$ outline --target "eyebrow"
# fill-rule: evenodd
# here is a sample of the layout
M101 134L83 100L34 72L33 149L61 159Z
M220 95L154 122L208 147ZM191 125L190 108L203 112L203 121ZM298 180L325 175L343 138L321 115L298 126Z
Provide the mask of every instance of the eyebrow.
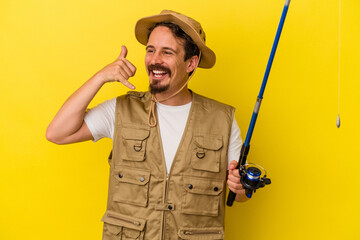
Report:
M175 49L168 47L164 47L161 49L165 50L169 50L172 51L176 53L177 51ZM151 45L147 45L149 46L146 46L146 50L149 48L155 48L155 47Z

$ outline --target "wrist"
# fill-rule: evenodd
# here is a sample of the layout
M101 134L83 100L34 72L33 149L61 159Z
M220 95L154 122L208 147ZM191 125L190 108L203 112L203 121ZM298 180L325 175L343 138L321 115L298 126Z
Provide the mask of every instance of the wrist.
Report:
M106 83L107 82L106 80L101 74L97 73L94 76L89 79L89 81L99 86L100 87Z

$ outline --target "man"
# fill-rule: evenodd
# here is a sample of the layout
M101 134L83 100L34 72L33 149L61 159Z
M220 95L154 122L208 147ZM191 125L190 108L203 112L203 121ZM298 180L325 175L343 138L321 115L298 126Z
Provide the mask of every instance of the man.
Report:
M138 41L146 46L145 66L149 77L149 92L130 92L126 95L108 101L86 112L87 106L102 86L108 82L119 81L131 90L136 88L127 80L137 72L135 66L126 59L127 49L124 45L120 54L116 60L99 71L72 95L64 104L48 127L46 135L48 140L58 144L65 144L108 137L113 139L114 144L110 164L109 196L107 210L103 218L104 224L103 239L224 239L225 180L230 190L237 193L236 200L241 202L247 200L241 185L238 171L234 170L242 142L237 124L234 118L234 108L199 95L188 89L187 84L197 67L210 68L215 64L215 53L205 45L205 34L199 23L192 19L176 12L164 10L160 14L140 19L136 24L135 33Z

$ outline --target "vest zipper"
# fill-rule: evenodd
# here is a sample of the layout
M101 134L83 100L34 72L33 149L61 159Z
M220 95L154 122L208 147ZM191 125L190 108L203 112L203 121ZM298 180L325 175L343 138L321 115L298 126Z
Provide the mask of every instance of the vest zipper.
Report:
M221 231L206 231L198 230L194 230L188 231L190 230L186 230L182 232L184 233L182 234L187 235L197 235L202 234L200 235L209 234L222 234Z
M165 203L167 201L168 195L167 197L169 185L169 175L171 175L173 167L175 162L178 157L179 151L183 146L184 139L186 138L186 134L184 133L187 133L189 126L191 123L191 116L193 115L194 103L194 96L192 93L193 98L192 99L192 104L190 109L189 112L186 124L179 144L173 159L169 172L167 172L166 165L167 164L164 164L165 174L166 172L166 178L164 195L164 199L163 203ZM166 227L166 220L164 216L165 214L165 210L163 213L164 220L163 218L162 232L163 230L163 240L166 236L165 232L163 229L165 225ZM159 136L161 136L160 132L160 128L158 126L158 132ZM163 159L164 163L166 163L164 153L163 155Z
M159 124L156 125L157 134L159 138L159 143L161 147L162 152L162 156L163 168L166 178L164 183L163 186L163 194L162 203L164 204L166 203L167 193L168 184L169 174L167 171L165 158L164 153L164 149L162 143L161 135L160 131ZM165 237L165 233L164 228L166 224L165 217L165 211L162 211L161 220L162 223L160 231L161 231L160 236L160 240L163 240ZM157 110L155 112L156 116L157 120L158 118Z
M136 221L133 221L123 218L109 214L107 214L108 217L123 221L137 226L141 226L141 223Z
M167 195L168 185L169 173L168 175L166 167L165 165L166 180L164 186L165 184L164 192L163 201L164 205L166 203ZM165 234L164 227L166 224L165 211L163 211L162 216L163 219L162 224L162 238L161 238L162 240L165 239Z
M163 200L163 204L165 204L167 200L168 189L169 187L169 183L168 178L169 180L169 175L171 174L174 163L176 160L178 153L179 149L182 147L185 137L184 133L186 133L189 127L192 113L194 107L194 103L192 103L187 120L183 135L180 142L177 150L174 157L169 173L167 171L165 158L164 153L164 148L163 148L161 136L159 124L156 125L157 131L157 133L160 139L160 145L163 153L162 156L163 164L164 168L164 172L166 175L166 180L164 184ZM161 236L161 240L165 238L166 236L164 229L165 225L166 227L165 211L163 211L162 215ZM157 109L156 111L156 117L158 120ZM194 102L194 96L193 98L192 102L193 100Z

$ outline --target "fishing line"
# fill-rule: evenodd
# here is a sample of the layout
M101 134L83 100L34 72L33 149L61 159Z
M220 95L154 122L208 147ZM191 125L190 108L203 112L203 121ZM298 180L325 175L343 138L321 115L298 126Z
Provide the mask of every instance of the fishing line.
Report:
M340 126L340 81L341 77L340 73L341 67L341 0L339 0L339 16L338 25L339 23L338 30L338 112L336 124L338 129Z

